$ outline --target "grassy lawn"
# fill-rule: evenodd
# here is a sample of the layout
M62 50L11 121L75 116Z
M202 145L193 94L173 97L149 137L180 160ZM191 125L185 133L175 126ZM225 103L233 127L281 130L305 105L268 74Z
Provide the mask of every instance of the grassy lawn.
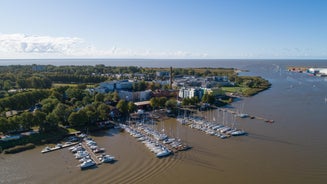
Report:
M222 90L228 93L235 93L242 94L244 96L252 96L263 90L264 89L257 88L241 87L222 87Z
M222 87L221 89L226 92L231 93L243 93L241 92L245 90L248 88L240 87Z

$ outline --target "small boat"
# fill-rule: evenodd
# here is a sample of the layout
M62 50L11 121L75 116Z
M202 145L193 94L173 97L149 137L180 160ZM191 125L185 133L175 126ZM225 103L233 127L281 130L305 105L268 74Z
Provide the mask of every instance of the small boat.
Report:
M171 154L171 152L169 150L165 149L164 150L156 154L157 157L159 158L167 156Z
M241 113L237 115L238 117L243 118L249 117L249 115L244 113Z
M169 138L167 139L166 139L162 142L165 144L169 144L173 142L174 140L175 142L175 138Z
M105 148L97 148L92 151L95 153L101 153L105 152Z
M267 120L264 122L269 123L274 123L274 120Z
M96 163L90 159L86 161L81 164L80 163L80 167L82 170L85 169L89 168L96 165Z
M84 151L79 151L75 154L75 158L78 159L80 159L89 155L88 152Z
M222 139L228 138L228 136L223 134L221 134L220 137Z
M41 153L45 153L53 150L52 149L52 148L48 146L47 146L43 149L42 149Z
M239 136L247 134L246 133L246 132L242 130L238 130L231 133L232 136Z
M58 149L63 147L63 145L59 143L57 144L56 144L55 148Z
M102 157L100 157L100 161L103 163L107 163L114 162L115 161L115 157L114 157L110 155L105 155Z

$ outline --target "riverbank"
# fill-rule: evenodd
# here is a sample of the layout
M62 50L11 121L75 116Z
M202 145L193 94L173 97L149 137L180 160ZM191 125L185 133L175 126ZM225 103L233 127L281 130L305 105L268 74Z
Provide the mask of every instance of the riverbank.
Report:
M62 128L58 128L58 130L53 132L41 133L37 133L20 137L19 139L4 141L0 141L0 152L1 150L4 151L6 154L6 150L14 149L14 147L20 146L24 147L24 145L32 144L35 145L41 145L51 143L55 143L62 139L67 135L70 133L66 130ZM31 147L29 146L28 146L29 148Z

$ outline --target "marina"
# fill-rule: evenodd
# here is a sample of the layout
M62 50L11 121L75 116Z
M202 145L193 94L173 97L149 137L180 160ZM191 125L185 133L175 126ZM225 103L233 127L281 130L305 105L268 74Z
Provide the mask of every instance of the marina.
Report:
M98 147L97 143L91 138L84 134L81 135L82 139L83 138L82 142L75 146L71 148L70 149L70 150L74 155L76 159L78 159L81 164L78 165L81 169L82 170L94 167L103 163L112 163L116 161L115 157L105 154L105 149L103 148Z
M182 143L180 139L170 137L164 133L163 132L159 132L147 126L142 124L138 124L130 125L121 124L120 126L128 133L140 142L142 142L150 151L154 153L156 157L160 158L163 157L168 156L179 151L184 151L190 149L190 148L187 144Z
M238 129L233 126L229 126L224 123L225 124L216 123L218 122L207 121L200 117L192 116L191 117L183 118L177 118L177 121L183 125L199 130L209 135L218 137L222 139L229 138L232 136L236 136L247 135L248 133L243 130Z

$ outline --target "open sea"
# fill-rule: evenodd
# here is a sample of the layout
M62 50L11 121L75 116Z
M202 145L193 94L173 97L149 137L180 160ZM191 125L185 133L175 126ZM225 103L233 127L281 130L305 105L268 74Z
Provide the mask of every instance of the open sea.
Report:
M327 60L190 60L112 59L57 59L52 60L0 60L0 65L22 64L89 65L101 64L113 66L171 67L231 67L250 71L240 75L254 75L261 76L269 80L272 84L271 88L252 97L244 98L232 104L229 108L236 110L242 108L243 112L256 116L264 117L275 121L275 123L267 123L258 119L236 119L236 127L243 129L249 133L247 136L233 137L228 139L221 139L181 125L174 119L169 119L158 123L158 129L165 128L166 133L180 138L193 148L184 152L179 152L169 157L158 159L141 143L137 141L127 133L120 133L114 130L103 131L92 135L99 146L106 148L106 152L116 157L118 161L113 164L103 164L94 169L82 171L77 167L78 161L74 159L73 155L66 149L45 154L41 154L42 147L12 155L0 154L0 183L103 183L132 184L136 183L155 184L162 184L167 183L174 184L186 183L190 184L223 183L275 184L279 183L316 184L325 184L327 179L327 79L304 74L288 72L286 66L300 66L327 67ZM211 112L202 112L198 115L219 121L222 115L217 111Z

